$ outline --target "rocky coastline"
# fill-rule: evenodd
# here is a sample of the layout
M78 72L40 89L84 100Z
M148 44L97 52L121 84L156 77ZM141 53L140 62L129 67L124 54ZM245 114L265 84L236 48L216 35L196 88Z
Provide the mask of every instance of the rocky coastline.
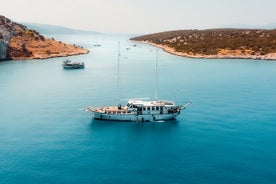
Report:
M60 41L57 41L53 38L46 38L42 35L37 32L38 31L28 29L26 26L13 22L9 19L3 16L0 16L0 60L16 60L39 59L44 59L56 57L72 56L73 55L86 54L90 51L83 47L64 43Z
M276 30L261 30L239 29L214 29L210 30L187 30L173 31L158 33L151 34L132 38L130 40L147 44L160 48L169 53L180 56L185 57L193 58L216 59L243 59L266 60L276 60Z
M276 53L271 53L264 55L260 55L242 54L237 54L241 52L240 51L232 52L232 54L225 54L221 53L212 55L196 54L192 54L176 51L175 50L173 47L170 47L166 45L152 43L147 41L136 41L134 42L139 42L144 44L148 44L161 49L171 54L183 57L191 58L204 59L244 59L263 60L275 60L276 62ZM231 52L230 50L229 52Z

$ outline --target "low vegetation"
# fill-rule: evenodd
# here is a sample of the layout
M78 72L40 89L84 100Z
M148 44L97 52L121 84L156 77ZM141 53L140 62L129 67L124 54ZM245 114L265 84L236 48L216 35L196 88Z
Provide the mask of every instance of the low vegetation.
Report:
M215 55L224 52L239 51L240 54L261 55L265 55L269 53L276 53L276 29L272 30L245 29L210 29L208 30L185 30L171 31L159 33L152 34L131 38L131 40L139 41L143 41L159 45L164 45L174 49L177 52L188 53L186 54L195 55L199 54L204 55Z

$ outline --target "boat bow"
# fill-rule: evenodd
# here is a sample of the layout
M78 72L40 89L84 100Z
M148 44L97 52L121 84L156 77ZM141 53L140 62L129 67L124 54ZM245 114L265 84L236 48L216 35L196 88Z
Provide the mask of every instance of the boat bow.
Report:
M178 106L180 110L183 110L191 104L191 102L189 102L183 105L179 106Z

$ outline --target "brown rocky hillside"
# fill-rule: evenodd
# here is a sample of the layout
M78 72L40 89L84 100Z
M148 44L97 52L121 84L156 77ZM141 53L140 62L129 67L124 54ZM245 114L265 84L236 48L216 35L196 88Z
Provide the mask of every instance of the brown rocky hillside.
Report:
M54 57L70 56L71 55L85 54L89 52L87 49L82 48L82 47L64 43L60 41L56 41L53 39L46 38L38 33L37 31L28 29L26 26L13 22L9 19L3 16L0 16L0 60L9 60L38 59L42 59Z

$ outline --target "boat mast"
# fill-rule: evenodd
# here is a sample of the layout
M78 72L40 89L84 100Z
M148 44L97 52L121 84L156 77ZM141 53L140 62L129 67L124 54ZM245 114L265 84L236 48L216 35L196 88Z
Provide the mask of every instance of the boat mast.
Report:
M155 73L156 77L155 75L155 100L158 100L158 49L156 49L156 60Z
M119 73L120 65L119 67L120 61L120 42L118 42L118 51L117 66L117 94L116 101L116 105L119 105Z

